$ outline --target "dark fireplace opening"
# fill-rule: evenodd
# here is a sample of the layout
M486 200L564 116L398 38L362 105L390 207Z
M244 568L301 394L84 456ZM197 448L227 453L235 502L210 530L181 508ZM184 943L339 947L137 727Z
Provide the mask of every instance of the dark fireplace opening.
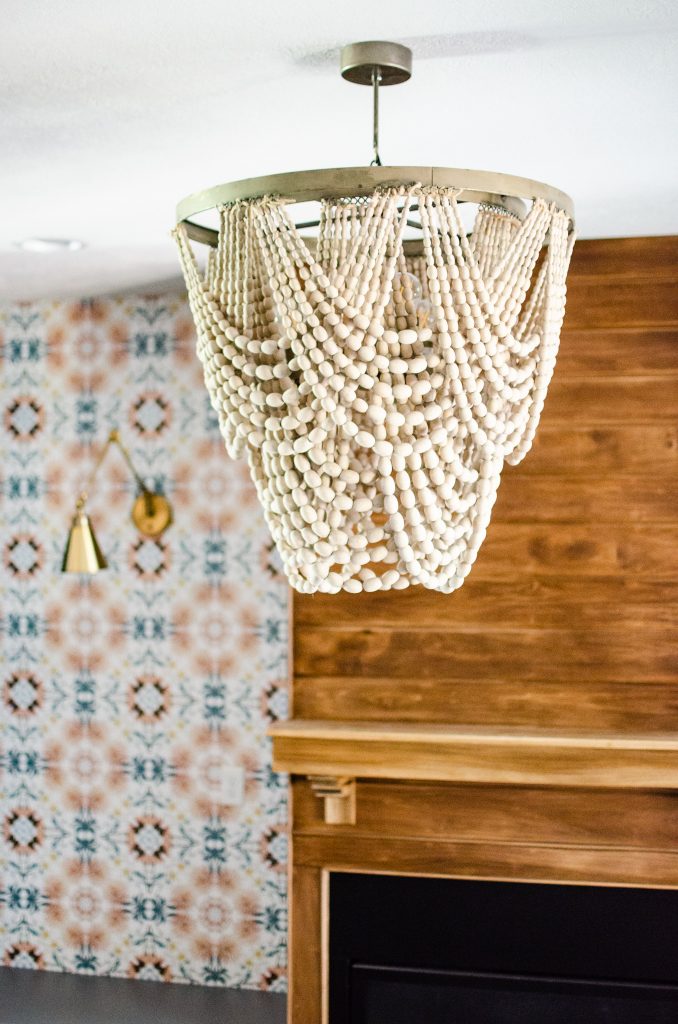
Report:
M475 881L404 876L333 873L330 878L329 977L330 1024L641 1024L678 1024L678 892L635 888Z

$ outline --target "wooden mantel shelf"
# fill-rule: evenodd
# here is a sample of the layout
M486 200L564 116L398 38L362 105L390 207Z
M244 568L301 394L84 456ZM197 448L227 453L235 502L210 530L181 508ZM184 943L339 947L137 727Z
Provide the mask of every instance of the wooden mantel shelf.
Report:
M494 728L445 724L369 723L293 720L272 726L274 768L279 771L325 780L379 779L439 781L443 782L655 790L678 790L678 733L633 734Z

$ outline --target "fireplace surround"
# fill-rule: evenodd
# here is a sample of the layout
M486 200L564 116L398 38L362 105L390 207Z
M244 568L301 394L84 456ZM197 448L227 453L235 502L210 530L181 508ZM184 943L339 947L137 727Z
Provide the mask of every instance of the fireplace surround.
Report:
M678 938L678 819L676 807L678 737L672 734L624 734L430 725L314 722L297 719L272 727L274 766L291 774L293 832L291 877L289 1023L299 1024L400 1024L395 1010L416 1021L416 1006L429 1024L454 1020L528 1024L581 1019L590 1024L657 1024L678 1019L677 975L670 960ZM446 934L450 923L484 918L503 924L504 937L474 946L473 958L439 956L442 950L471 950L473 933ZM560 954L581 953L581 938L596 936L591 920L614 940L606 953L603 937L595 937L596 967ZM394 939L403 929L410 956L378 941ZM516 934L528 940L519 959L502 956L516 945ZM356 934L370 943L352 950L347 940ZM417 917L416 907L428 900L429 912ZM447 908L437 924L431 915L435 908ZM549 939L544 920L558 921ZM428 885L440 887L431 900Z

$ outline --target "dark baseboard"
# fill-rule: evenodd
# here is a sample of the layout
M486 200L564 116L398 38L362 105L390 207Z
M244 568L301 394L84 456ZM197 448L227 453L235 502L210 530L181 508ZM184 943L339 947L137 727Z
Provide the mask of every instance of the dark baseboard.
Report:
M112 978L103 978L52 972L5 968L0 968L0 1024L285 1024L286 996L262 992Z

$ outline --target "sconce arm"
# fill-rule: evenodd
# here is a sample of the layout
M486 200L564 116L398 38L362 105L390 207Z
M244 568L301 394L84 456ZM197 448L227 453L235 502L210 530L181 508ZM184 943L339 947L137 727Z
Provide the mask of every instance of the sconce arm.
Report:
M147 510L150 515L152 504L152 493L147 487L135 468L132 461L129 451L122 441L118 429L112 429L107 442L107 447L113 444L117 445L123 456L137 484L140 493L145 496Z
M162 494L153 492L148 488L135 468L128 450L122 441L118 429L112 429L95 463L86 485L77 498L75 510L76 516L84 512L89 494L101 466L106 457L111 446L117 445L136 483L139 493L132 510L132 520L139 531L146 536L153 537L159 536L172 522L173 514L169 500Z
M118 429L114 428L110 432L108 437L96 461L85 487L78 497L76 504L76 511L80 511L84 508L99 470L105 459L112 445L116 445L120 450L141 494L147 498L147 504L152 494L135 468L132 461L129 451L122 441Z

